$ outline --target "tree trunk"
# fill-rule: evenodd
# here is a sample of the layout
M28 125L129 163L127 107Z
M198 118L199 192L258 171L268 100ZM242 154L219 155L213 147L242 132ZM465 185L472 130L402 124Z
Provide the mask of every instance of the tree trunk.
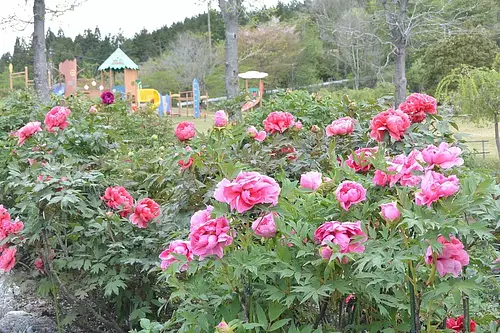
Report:
M45 8L45 0L34 0L33 12L34 16L34 31L33 38L34 60L34 82L35 90L42 103L47 104L50 102L50 98L48 82L48 71L46 55L45 32L44 22L46 13Z
M406 47L405 43L398 43L396 51L395 68L395 77L394 81L395 87L395 107L397 108L406 98L407 79L406 78Z
M498 113L495 112L494 115L494 121L495 135L495 139L497 150L498 157L500 158L500 141L499 124Z
M409 0L401 0L395 1L393 9L388 5L387 0L380 0L385 13L386 19L395 49L395 74L394 78L395 90L395 109L405 100L407 83L406 76L406 50L407 42L410 37L411 31L411 25L409 27L407 11Z
M238 71L238 14L240 7L240 0L219 0L219 4L224 21L226 34L225 47L226 72L225 79L226 93L228 98L233 98L237 96L239 92Z

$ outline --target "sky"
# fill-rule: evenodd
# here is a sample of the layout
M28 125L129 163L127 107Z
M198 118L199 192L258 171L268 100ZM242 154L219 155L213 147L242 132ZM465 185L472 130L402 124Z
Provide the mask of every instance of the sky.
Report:
M126 38L131 37L145 27L149 32L165 25L169 26L173 23L184 20L184 19L207 11L207 3L202 0L86 0L86 2L78 7L73 11L56 18L48 18L46 29L50 28L55 34L61 27L66 36L73 38L88 28L94 30L97 25L103 36L109 33L116 34L121 30ZM30 24L24 31L7 27L0 26L0 55L8 52L12 52L16 37L30 37L33 28ZM32 12L32 1L28 0L26 6L26 0L11 0L4 4L2 0L2 8L0 15L0 19L15 13L29 19ZM251 0L253 6L272 6L277 4L279 0ZM46 0L47 7L62 4L64 0ZM212 8L218 9L217 1L212 1ZM290 0L282 0L286 4Z

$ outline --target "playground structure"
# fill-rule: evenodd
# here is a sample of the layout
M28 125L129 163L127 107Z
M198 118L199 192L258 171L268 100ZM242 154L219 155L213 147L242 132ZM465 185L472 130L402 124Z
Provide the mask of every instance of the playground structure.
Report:
M101 84L111 90L119 91L129 99L136 95L138 90L137 85L138 73L139 67L118 47L101 65L98 69L101 73ZM116 72L124 73L124 82L123 86L114 86L115 78L115 74ZM155 99L155 105L159 106L159 99ZM107 85L106 82L106 77L107 79Z
M57 83L52 84L51 70L48 71L49 86L54 94L67 97L77 93L82 93L90 97L99 97L104 89L120 94L132 103L132 109L136 110L146 104L157 110L160 115L176 115L181 116L185 109L185 116L189 116L190 110L195 118L199 118L203 102L208 108L208 92L200 96L200 89L198 79L193 79L192 91L183 91L176 94L169 93L165 95L160 94L157 90L148 88L144 90L138 76L139 67L118 47L98 68L101 76L99 86L96 78L86 79L77 77L83 70L78 68L77 59L66 60L58 65ZM10 89L13 90L13 79L24 78L26 88L33 84L33 80L29 80L27 66L23 72L13 72L13 65L9 64L10 78ZM115 73L123 73L123 85L116 85ZM207 113L203 113L205 120ZM177 110L174 112L174 105Z
M255 71L250 71L238 74L239 77L245 79L245 89L248 95L250 96L251 100L247 102L242 106L241 111L243 112L248 110L252 110L256 105L262 106L262 100L264 93L264 85L262 79L268 76L268 73L261 72ZM249 88L248 83L248 79L259 79L259 88Z
M24 71L20 72L13 72L13 67L12 63L10 64L9 65L9 80L10 90L13 90L13 80L19 78L24 78L25 86L27 88L32 85L33 85L33 80L29 80L28 66L24 68Z
M193 79L193 87L191 91L184 91L177 94L171 94L171 100L177 100L177 111L175 114L172 108L171 114L180 116L185 108L186 115L187 116L189 115L189 111L191 108L196 119L200 116L200 107L203 102L205 102L205 107L208 107L208 101L209 97L207 92L203 95L200 96L199 85L197 79ZM204 117L206 118L206 113L204 113ZM183 104L185 107L183 109Z

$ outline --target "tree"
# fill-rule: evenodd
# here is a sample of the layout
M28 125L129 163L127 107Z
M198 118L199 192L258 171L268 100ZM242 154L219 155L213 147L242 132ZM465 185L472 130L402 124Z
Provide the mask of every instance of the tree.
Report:
M48 72L45 37L45 17L46 11L45 4L45 0L34 0L33 10L34 28L33 38L32 45L33 43L34 56L33 60L34 64L34 83L35 89L42 103L47 104L50 102L50 95L48 81Z
M1 27L5 28L10 26L15 28L21 26L24 30L29 24L33 24L34 29L32 42L33 54L34 79L35 89L39 98L42 103L48 104L50 100L48 81L48 71L46 51L45 30L46 13L54 16L58 16L68 11L72 10L77 6L87 0L76 0L66 1L62 4L57 4L52 8L46 8L45 0L33 0L33 15L28 18L18 15L17 13L8 15L2 19ZM24 11L18 11L23 15Z
M500 73L494 69L482 68L473 68L469 66L463 66L452 71L452 73L442 79L437 88L436 95L445 101L451 102L458 107L458 112L472 116L472 120L478 122L485 121L494 123L495 139L499 159L500 157L500 134L499 129L500 107Z
M450 73L453 69L462 65L469 65L473 67L488 67L492 64L496 54L499 50L496 44L485 34L479 32L455 35L448 38L441 40L427 48L422 58L422 65L424 70L420 79L423 83L426 89L434 89L442 78Z
M468 1L464 0L379 0L387 29L390 42L393 48L392 52L395 57L395 68L394 83L396 88L395 97L396 106L403 102L406 96L407 83L406 72L406 63L410 42L417 40L422 43L435 40L444 35L447 36L458 31L468 30L474 22L473 18L484 13L478 8L488 8L488 4L493 5L491 0Z
M219 0L219 5L225 26L225 58L226 74L225 76L226 92L228 98L233 98L237 96L239 92L238 70L238 34L239 26L238 19L242 9L241 2L243 0Z
M186 89L191 87L193 79L197 78L203 87L206 77L212 73L217 64L216 59L217 47L212 54L206 37L187 32L184 32L179 34L174 42L170 52L156 59L152 59L145 63L141 68L142 75L146 77L154 76L154 73L159 71L164 72L168 72L170 77L174 77L180 89Z
M242 29L238 39L239 57L240 65L249 69L267 72L269 76L266 82L272 86L280 86L288 87L291 83L291 73L293 76L293 67L297 65L299 58L303 51L300 34L294 25L289 23L279 23L276 18L269 22L256 27L246 27Z
M338 61L349 69L353 76L354 89L359 89L362 78L375 80L378 73L385 67L382 62L382 52L383 44L380 38L373 33L377 28L374 23L372 15L367 12L363 1L338 0L316 0L312 5L313 13L318 23L322 33L321 35L324 40L331 43L334 47L333 51Z

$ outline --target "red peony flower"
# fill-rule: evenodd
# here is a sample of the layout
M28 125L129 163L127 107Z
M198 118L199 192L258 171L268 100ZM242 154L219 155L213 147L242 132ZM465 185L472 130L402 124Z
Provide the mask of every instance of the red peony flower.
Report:
M387 133L395 140L400 141L404 133L410 125L410 119L408 115L399 110L389 109L386 111L384 111L376 115L372 120L370 124L371 134L370 132L370 137L380 142L384 140L384 134Z
M424 94L414 93L407 97L406 101L400 104L399 109L405 113L409 116L412 123L417 123L422 122L426 118L426 114L437 114L437 103L436 99L431 96Z
M125 188L120 186L114 187L108 187L105 192L104 196L100 198L105 202L107 206L113 209L120 209L120 216L125 217L131 213L133 204L133 197L127 192Z
M293 115L287 112L275 111L276 112L271 112L263 122L265 131L272 134L277 132L281 133L285 132L289 128L294 127L294 119Z
M135 207L134 212L130 217L130 220L132 224L136 225L140 228L146 228L148 223L153 219L160 215L160 206L156 202L149 198L146 198L139 201Z
M465 329L463 321L464 321L464 316L462 315L456 318L447 318L446 323L446 327L447 329L451 329L455 331L455 333L460 333L465 332ZM470 325L469 323L470 332L475 332L476 330L476 324L471 318L470 320Z
M371 157L378 151L377 147L373 148L362 148L358 149L352 154L348 158L345 163L350 168L358 172L364 173L369 171L372 165L367 159Z
M47 113L45 117L44 124L46 125L49 132L54 132L54 128L58 128L62 130L66 128L69 124L67 121L68 116L71 114L71 110L65 107L60 106L56 106Z
M187 169L193 165L194 160L191 156L187 161L181 160L178 161L178 165L180 166L180 170L181 172L186 169Z
M194 122L190 122L184 121L185 122L181 122L176 126L175 133L175 134L179 141L184 141L188 140L192 138L196 135L195 126Z

